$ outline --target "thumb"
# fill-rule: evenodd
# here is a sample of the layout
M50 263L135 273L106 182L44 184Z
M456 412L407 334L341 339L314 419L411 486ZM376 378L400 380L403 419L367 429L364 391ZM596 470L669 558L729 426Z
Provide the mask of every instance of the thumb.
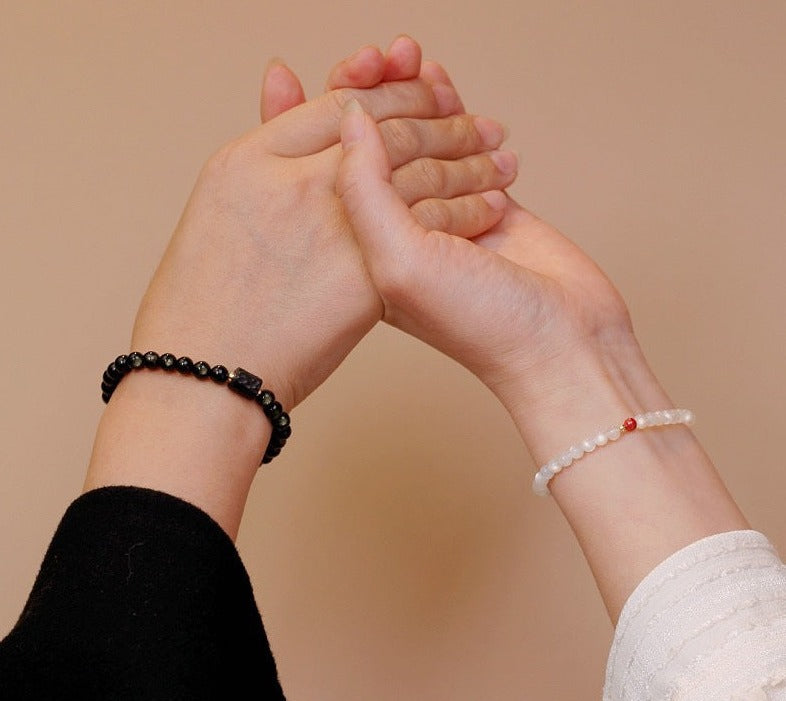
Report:
M264 74L260 98L260 118L262 123L267 122L282 113L306 101L305 94L302 86L297 76L281 59L274 58L269 62Z
M392 185L390 161L382 136L375 121L365 113L359 103L353 99L344 106L340 127L343 156L338 172L336 187L361 248L370 273L380 293L385 296L385 283L400 279L414 259L414 250L418 248L426 232Z

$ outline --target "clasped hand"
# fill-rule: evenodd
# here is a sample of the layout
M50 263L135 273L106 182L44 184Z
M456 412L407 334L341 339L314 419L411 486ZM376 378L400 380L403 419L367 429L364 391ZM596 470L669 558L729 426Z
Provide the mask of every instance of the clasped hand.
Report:
M421 64L420 48L414 41L402 37L385 54L367 47L334 68L324 94L306 102L296 76L280 62L267 69L262 92L262 124L217 151L206 163L138 312L132 340L134 348L163 348L244 366L261 374L285 406L291 409L316 388L382 316L382 301L365 268L360 251L334 185L342 155L338 134L343 105L355 98L377 123L392 170L392 183L408 209L424 227L442 229L456 236L471 237L487 230L503 216L498 204L499 191L516 177L515 155L494 150L504 141L503 127L492 120L464 114L459 97L444 73L436 64Z
M497 150L505 138L502 126L491 119L468 115L445 70L436 63L422 61L419 44L401 36L385 54L368 46L333 68L324 94L307 102L297 77L282 62L269 65L263 85L261 107L262 124L219 150L207 162L139 310L131 343L138 348L165 348L243 364L263 375L289 410L321 384L376 322L382 319L442 350L477 375L514 415L523 403L569 404L573 374L609 374L609 356L638 352L624 301L597 265L558 231L517 204L503 192L516 178L517 164L514 154Z

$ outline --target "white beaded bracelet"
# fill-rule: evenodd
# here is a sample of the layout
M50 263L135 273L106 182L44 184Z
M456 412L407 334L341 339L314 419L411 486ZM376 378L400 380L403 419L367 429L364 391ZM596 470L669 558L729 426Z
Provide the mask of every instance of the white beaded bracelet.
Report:
M588 453L619 439L623 435L639 429L669 425L682 424L691 425L694 421L694 415L692 410L675 408L638 414L625 420L620 424L592 436L572 446L562 454L543 465L536 474L532 485L534 493L540 496L548 496L550 492L548 485L549 481L557 474Z

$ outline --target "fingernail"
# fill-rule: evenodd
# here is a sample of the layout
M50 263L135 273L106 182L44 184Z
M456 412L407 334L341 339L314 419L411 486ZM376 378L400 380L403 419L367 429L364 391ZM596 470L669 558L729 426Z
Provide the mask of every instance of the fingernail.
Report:
M481 193L481 196L493 210L498 211L505 209L507 202L507 197L504 192L498 190Z
M371 45L366 45L359 49L346 60L346 62L352 62L356 60L363 55L368 53L375 54L382 54L379 48L375 46Z
M494 151L489 153L489 156L501 173L508 175L514 174L518 169L518 157L514 152L508 151Z
M458 96L454 88L441 83L435 83L431 86L439 109L440 114L445 116L451 114L456 111L460 103Z
M402 42L410 43L414 43L414 41L409 35L405 34L398 34L390 44L388 48L388 52L396 45Z
M489 147L495 148L501 144L506 137L506 129L503 125L496 121L485 117L475 117L474 123L476 128L479 133L484 144Z
M340 129L342 145L346 147L356 143L363 139L365 135L365 114L359 102L354 98L346 102L343 108L343 112Z
M450 87L455 87L447 72L441 64L431 59L427 59L422 62L421 71L421 75L430 82L435 83L443 83Z
M272 68L276 66L281 66L286 65L284 60L279 57L271 57L268 62L265 69L266 72Z

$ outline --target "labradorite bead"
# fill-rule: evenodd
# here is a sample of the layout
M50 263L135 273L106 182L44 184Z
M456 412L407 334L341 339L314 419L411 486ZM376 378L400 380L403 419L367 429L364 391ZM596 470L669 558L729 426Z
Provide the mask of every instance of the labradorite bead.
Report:
M148 351L143 356L145 368L158 368L159 354L154 351Z
M210 370L210 375L211 379L217 383L223 384L223 383L227 382L229 375L229 371L225 366L221 365L214 365Z
M182 374L188 374L192 372L193 362L188 356L183 356L178 358L175 364L175 369Z
M159 356L158 361L158 366L163 369L169 371L174 370L177 360L173 354L169 353L164 353Z
M194 376L200 379L204 379L208 377L210 372L210 368L209 364L204 361L199 361L193 364L192 372Z

